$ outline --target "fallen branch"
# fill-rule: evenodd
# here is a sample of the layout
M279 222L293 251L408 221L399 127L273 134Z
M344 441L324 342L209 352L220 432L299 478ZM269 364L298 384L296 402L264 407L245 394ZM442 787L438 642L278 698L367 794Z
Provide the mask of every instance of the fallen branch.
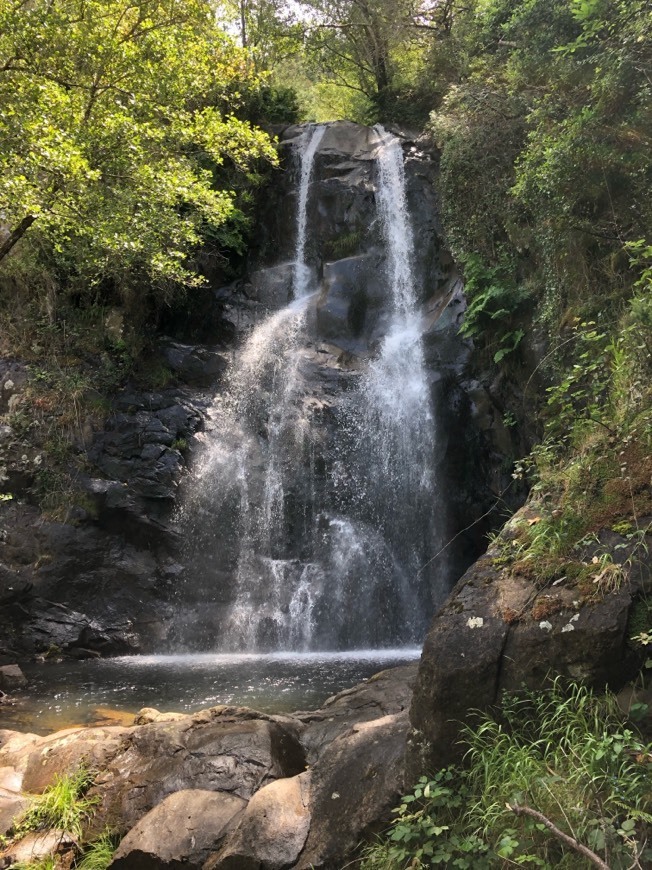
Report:
M542 824L559 840L586 858L596 866L602 870L610 870L609 866L596 854L591 850L572 837L562 831L553 824L548 818L538 811L526 806L514 804L507 804L507 808L517 816L525 815L530 817Z

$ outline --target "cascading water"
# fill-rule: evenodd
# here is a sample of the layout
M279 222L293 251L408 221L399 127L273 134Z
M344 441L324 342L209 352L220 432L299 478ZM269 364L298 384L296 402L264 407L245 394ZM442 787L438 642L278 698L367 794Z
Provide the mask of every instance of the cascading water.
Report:
M300 174L297 213L296 251L295 256L293 282L293 291L295 299L303 298L310 290L310 269L305 260L306 254L307 217L308 196L314 163L314 158L325 131L325 126L320 125L315 127L308 127L304 133L300 145Z
M379 139L377 205L387 253L386 275L390 297L389 323L378 354L366 370L356 398L359 453L353 468L364 471L356 481L363 505L363 515L383 537L400 569L394 572L398 603L404 615L404 631L417 639L424 603L416 577L424 560L414 543L432 538L436 526L433 469L436 430L421 339L421 317L417 307L413 266L414 246L407 205L403 152L398 139L377 125Z
M385 265L376 278L384 289L383 335L378 352L363 372L355 375L325 437L324 411L310 394L305 375L315 357L314 314L316 299L316 270L307 262L310 205L318 196L310 185L325 126L312 126L300 138L295 250L291 293L295 300L254 328L232 365L226 390L216 399L212 412L215 430L195 476L196 489L185 505L183 522L194 547L193 568L203 579L204 619L200 627L196 618L178 632L184 642L201 633L200 647L228 651L382 648L419 641L429 614L429 591L416 575L436 538L435 489L432 470L435 429L422 350L412 261L414 254L406 197L402 150L399 141L379 127L375 129L377 214Z

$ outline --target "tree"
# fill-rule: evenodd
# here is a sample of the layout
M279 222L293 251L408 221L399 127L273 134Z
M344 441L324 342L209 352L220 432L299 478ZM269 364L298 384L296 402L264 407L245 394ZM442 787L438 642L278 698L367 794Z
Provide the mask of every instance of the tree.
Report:
M424 57L433 39L450 31L456 4L455 0L311 0L303 5L310 8L313 14L310 29L310 44L322 67L339 85L360 92L370 103L372 116L384 116L390 103L396 100L396 92L409 81L412 85L418 78Z
M225 0L221 5L228 20L235 24L238 30L242 47L248 49L255 68L259 72L272 70L276 65L297 54L302 50L302 44L304 28L293 11L284 0Z
M136 268L161 289L175 283L192 284L198 280L187 263L205 228L226 244L238 241L231 222L237 215L233 186L235 174L247 173L258 159L276 159L269 137L234 116L243 91L257 86L243 54L216 25L214 11L206 0L0 0L0 215L5 234L0 245L0 261L35 227L59 251L74 244L76 268L91 280L120 276Z

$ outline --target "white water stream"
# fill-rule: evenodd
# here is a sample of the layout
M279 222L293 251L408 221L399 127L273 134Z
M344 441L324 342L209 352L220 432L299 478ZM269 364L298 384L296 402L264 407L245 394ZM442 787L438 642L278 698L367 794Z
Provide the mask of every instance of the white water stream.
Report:
M204 574L216 573L215 584L230 587L214 604L201 646L223 652L245 651L377 648L412 644L419 640L425 618L424 593L417 571L424 540L431 539L434 516L433 452L434 424L420 339L413 270L413 244L406 198L402 151L399 140L378 127L376 200L386 267L377 279L386 286L386 329L378 353L358 380L340 425L343 443L331 450L329 464L317 474L315 454L323 439L322 422L315 410L303 372L310 343L309 313L315 301L315 270L308 261L309 221L315 163L326 127L308 127L300 138L295 249L292 283L294 301L256 326L237 355L228 378L228 388L216 399L212 414L215 426L204 459L196 473L197 488L186 506L186 526L197 531L205 559Z

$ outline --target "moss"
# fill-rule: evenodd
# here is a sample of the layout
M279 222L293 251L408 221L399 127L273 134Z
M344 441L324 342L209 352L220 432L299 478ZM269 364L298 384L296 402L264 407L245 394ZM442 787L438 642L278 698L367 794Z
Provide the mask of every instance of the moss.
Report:
M630 645L635 646L631 639L637 636L652 629L652 599L642 595L634 600L629 611L626 632L626 636Z
M563 603L559 596L549 595L542 595L537 597L532 607L531 614L532 618L536 621L544 619L559 612L563 608Z
M338 260L351 256L357 252L363 239L364 233L363 228L359 228L340 235L334 239L325 243L324 248L324 257L328 260Z

